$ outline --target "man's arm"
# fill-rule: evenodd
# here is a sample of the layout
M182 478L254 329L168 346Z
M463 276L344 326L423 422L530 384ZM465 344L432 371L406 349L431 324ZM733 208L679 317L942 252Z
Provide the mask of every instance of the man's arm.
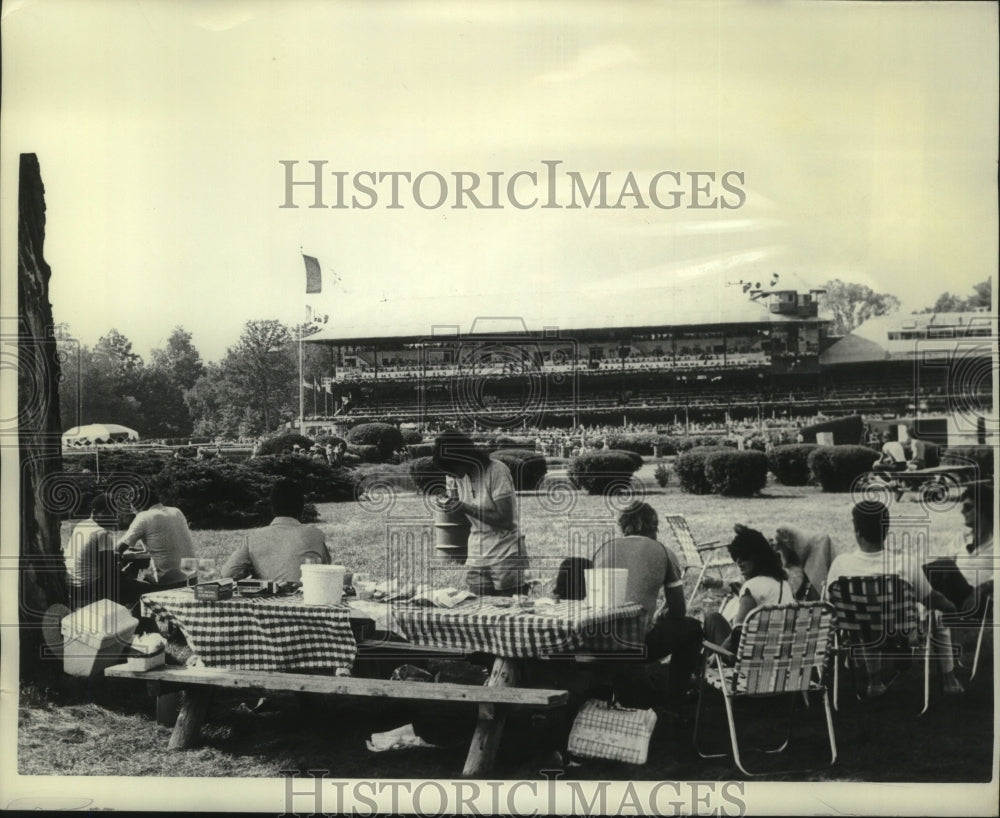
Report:
M665 586L665 606L659 613L669 619L683 619L686 615L686 601L684 596L683 585L676 585L672 586Z
M495 509L486 507L485 504L460 502L458 508L462 513L479 520L496 529L514 529L514 502L513 495L506 495L494 499Z
M120 540L117 545L116 549L119 554L132 547L139 541L144 539L145 529L145 520L144 516L141 512L133 520L127 531Z
M221 570L221 576L225 578L242 579L253 576L253 566L249 551L248 539L244 536L241 543L236 550L229 558Z

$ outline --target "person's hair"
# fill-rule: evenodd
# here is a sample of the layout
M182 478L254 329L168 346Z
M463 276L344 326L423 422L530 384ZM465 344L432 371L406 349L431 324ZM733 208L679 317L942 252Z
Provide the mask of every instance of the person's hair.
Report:
M986 480L969 484L960 495L960 502L971 500L976 510L977 516L984 517L992 522L994 518L993 495L993 480Z
M278 480L271 488L271 507L275 516L284 516L300 519L304 508L304 493L300 484L287 478Z
M464 468L472 464L483 466L488 465L489 459L488 453L476 447L474 442L466 435L458 431L448 429L435 438L432 458L435 465L447 473L456 474L456 467Z
M890 516L888 508L882 503L877 501L863 501L855 505L852 510L852 518L855 530L860 537L869 543L878 544L884 543L890 523Z
M734 560L739 559L750 560L753 564L753 572L751 576L768 576L780 581L787 579L787 574L783 567L780 554L773 548L767 539L760 531L742 526L737 526L735 535L728 547L730 555Z
M110 500L107 494L103 492L96 495L93 499L91 505L91 516L95 518L106 517L110 517L113 513L111 507Z
M639 501L634 501L620 513L618 520L618 524L625 536L644 536L653 538L658 530L658 513L647 503Z

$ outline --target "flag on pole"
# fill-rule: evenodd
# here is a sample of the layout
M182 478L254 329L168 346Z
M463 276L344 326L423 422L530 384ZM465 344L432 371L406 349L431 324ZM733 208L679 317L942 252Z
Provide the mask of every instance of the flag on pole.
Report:
M306 294L320 293L322 286L322 276L320 266L318 260L314 257L303 255L306 272Z

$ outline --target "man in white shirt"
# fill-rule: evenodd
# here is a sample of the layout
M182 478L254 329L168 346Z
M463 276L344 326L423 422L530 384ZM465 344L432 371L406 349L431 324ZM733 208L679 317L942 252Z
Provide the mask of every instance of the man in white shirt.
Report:
M304 505L304 492L299 484L286 478L276 482L272 488L271 503L274 518L269 526L248 531L242 543L232 555L222 569L222 576L237 579L249 577L279 582L301 582L301 566L306 563L327 564L331 562L324 535L317 527L300 523Z
M180 569L180 560L185 557L194 557L193 542L185 516L178 508L162 505L153 487L149 487L148 500L150 504L147 509L138 513L126 533L118 543L119 554L141 541L150 555L150 571L153 584L163 586L187 581L187 577Z
M102 493L95 496L92 502L90 517L76 525L64 550L70 605L73 610L103 598L108 598L130 607L137 602L141 594L153 590L152 586L121 574L118 568L114 534L107 526L113 526L116 520L107 495Z
M884 547L890 523L890 515L885 505L879 502L863 502L855 505L851 513L858 550L842 554L833 560L827 575L829 587L842 577L897 575L912 587L918 602L937 611L953 613L956 607L940 593L932 589L924 575L921 566L901 552L887 551ZM932 617L933 641L936 657L940 664L945 692L951 694L965 692L954 674L954 659L950 630L939 623L939 615ZM877 651L862 649L861 653L869 673L869 696L878 696L885 692L885 687L880 678L881 662Z

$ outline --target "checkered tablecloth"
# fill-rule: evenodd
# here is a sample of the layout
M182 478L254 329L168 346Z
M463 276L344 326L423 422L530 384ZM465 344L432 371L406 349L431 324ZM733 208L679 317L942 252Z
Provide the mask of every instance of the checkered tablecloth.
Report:
M241 670L286 671L352 668L357 650L350 623L350 612L347 606L317 606L304 604L301 594L268 598L234 598L217 602L196 600L190 588L149 593L142 597L142 602L150 614L180 629L191 648L207 667L222 667Z
M569 653L605 654L642 653L644 619L642 606L632 603L610 609L593 609L576 602L564 602L538 609L493 606L486 600L474 600L452 609L402 606L393 607L392 614L399 632L414 644L488 653L507 658L532 658Z

